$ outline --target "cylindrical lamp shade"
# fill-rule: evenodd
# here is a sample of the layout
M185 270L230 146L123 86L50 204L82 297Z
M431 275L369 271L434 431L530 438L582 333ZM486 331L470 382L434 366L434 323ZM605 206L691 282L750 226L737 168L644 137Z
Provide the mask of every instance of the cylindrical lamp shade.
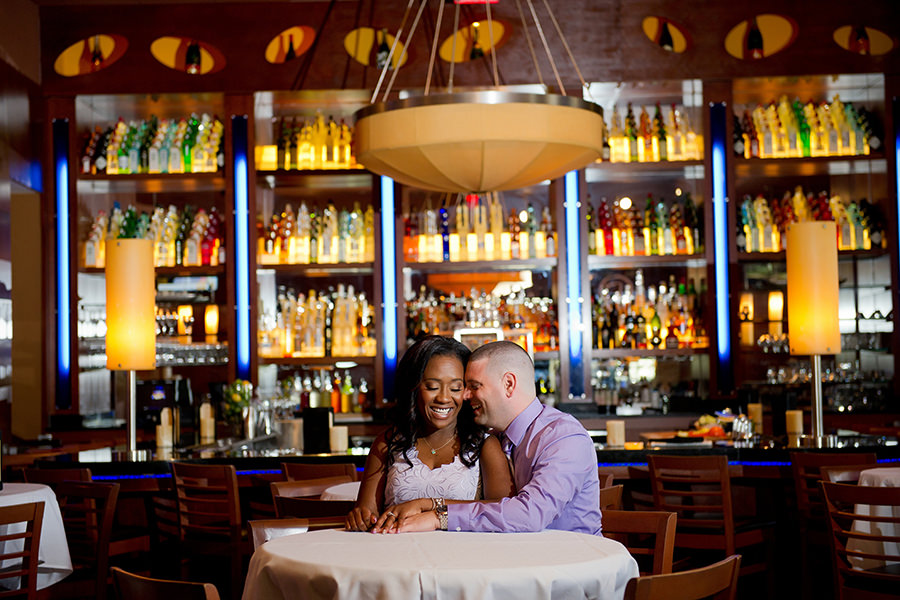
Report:
M156 343L155 332L155 277L152 241L141 239L118 239L107 243L106 268L106 292L107 326L106 342L107 368L111 370L146 370L155 368Z
M840 352L840 334L838 318L839 294L836 230L834 222L815 221L795 223L788 226L786 243L787 269L787 304L791 355L811 355L834 354Z

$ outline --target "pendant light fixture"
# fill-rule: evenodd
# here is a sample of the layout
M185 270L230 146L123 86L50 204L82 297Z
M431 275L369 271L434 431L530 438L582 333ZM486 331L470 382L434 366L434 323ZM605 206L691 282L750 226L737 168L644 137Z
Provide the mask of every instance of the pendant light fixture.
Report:
M490 4L486 3L488 41L495 89L457 92L453 90L454 61L450 63L448 87L445 93L431 94L430 83L434 67L445 2L439 1L434 37L423 95L387 102L397 71L393 71L380 102L378 98L388 70L382 70L370 104L356 113L357 158L368 170L421 189L458 193L499 191L529 186L583 167L597 159L602 151L602 109L575 96L567 96L532 0L516 0L520 10L522 1L527 5L542 45L550 61L560 94L532 94L500 90ZM548 2L544 0L544 5L584 88L585 83ZM408 48L428 2L421 0L406 37L404 47ZM412 12L414 0L410 0L390 52L392 58ZM539 78L540 72L524 13L521 9L522 25ZM454 31L458 30L460 7L457 3L454 18Z

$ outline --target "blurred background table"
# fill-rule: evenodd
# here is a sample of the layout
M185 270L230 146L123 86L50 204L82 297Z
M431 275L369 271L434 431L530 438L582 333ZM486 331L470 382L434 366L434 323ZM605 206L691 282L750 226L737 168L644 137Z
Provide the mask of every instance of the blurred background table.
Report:
M356 501L360 486L360 481L356 481L338 484L330 487L323 491L320 499L324 500Z

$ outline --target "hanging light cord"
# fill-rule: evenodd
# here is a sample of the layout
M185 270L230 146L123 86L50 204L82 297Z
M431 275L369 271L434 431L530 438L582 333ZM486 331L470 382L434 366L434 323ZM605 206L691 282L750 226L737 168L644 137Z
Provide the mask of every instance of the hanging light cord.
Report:
M459 26L459 20L461 5L457 3L454 15L454 21L451 54L448 88L449 93L453 93L453 87L454 73L456 61L456 52L457 34Z
M406 48L410 47L411 40L418 26L423 12L428 0L422 0L421 4L407 36L400 58L398 61L398 68L394 69L387 87L384 92L383 101L386 101L392 89L399 70L399 66L406 52ZM391 64L389 55L388 63L384 66L386 67ZM400 38L400 32L399 31L396 38ZM395 39L395 46L398 41L399 40Z
M370 98L370 103L374 103L376 100L388 69L388 66L392 64L392 59L401 33L409 16L414 0L409 0L408 4L399 28L392 44L385 64L382 68L380 75L371 99ZM400 63L402 61L398 61L398 68Z
M516 0L516 4L522 25L522 27L531 57L541 86L546 87L543 77L535 52L534 46L521 5L521 0Z
M572 53L566 38L563 33L555 16L549 5L548 0L543 0L546 9L563 44L570 61L572 64L579 78L581 84L583 88L587 89L587 85L583 76Z
M486 2L486 9L489 32L490 52L492 61L494 85L495 87L499 87L499 80L497 62L493 34L492 20L490 2Z
M431 81L437 53L438 39L441 28L444 6L444 2L439 2L439 9L433 39L424 93L425 97L429 95Z

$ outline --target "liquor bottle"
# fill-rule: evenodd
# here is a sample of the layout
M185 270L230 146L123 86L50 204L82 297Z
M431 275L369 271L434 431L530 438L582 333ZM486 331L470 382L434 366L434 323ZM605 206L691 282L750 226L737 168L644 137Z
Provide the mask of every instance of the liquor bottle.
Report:
M296 54L293 41L293 35L289 35L288 46L284 58L284 62L292 60L296 58Z
M868 55L870 52L870 41L866 26L855 26L854 34L850 38L848 49L852 52L862 55Z
M756 17L754 16L750 24L746 40L746 51L749 57L753 59L760 59L764 57L763 37L758 25Z
M639 159L639 134L635 117L631 103L628 103L625 119L625 129L624 133L627 144L627 160L631 162L637 162Z
M749 110L745 110L742 119L742 128L744 139L744 158L757 158L760 156L759 151L759 140L757 136Z
M667 21L662 20L658 45L663 49L667 51L674 51L674 42Z
M535 235L538 229L538 224L536 218L536 212L533 204L529 201L527 205L525 213L526 217L526 221L522 224L523 232L524 245L520 244L520 251L526 258L537 258L537 252Z
M342 381L339 372L335 370L333 381L328 376L328 383L330 395L330 403L335 413L344 412L342 411L341 392Z
M556 242L549 207L544 206L542 210L541 230L544 234L546 247L546 257L555 257L557 253L556 248Z
M357 409L359 405L353 402L356 391L353 386L350 375L348 370L345 370L344 376L340 392L341 412L347 413L352 412L361 412Z
M690 192L686 192L684 199L684 222L685 230L686 250L688 254L699 254L703 253L705 247L704 240L704 230L702 220L697 207L693 200Z
M655 113L653 119L653 153L656 161L668 161L668 151L667 134L661 111L660 104L656 103Z
M515 210L516 209L512 209L508 218L508 229L510 237L510 259L520 259L520 236L521 230L519 224L519 220Z
M374 208L370 203L367 208L364 214L364 223L363 227L364 243L363 261L368 262L373 262L375 257L374 224Z
M646 205L644 212L644 221L645 237L649 242L647 246L647 255L656 255L660 254L658 230L657 218L652 199L652 195L648 194Z
M382 28L378 35L378 41L376 53L376 67L379 69L384 69L388 64L388 60L390 53L390 47L387 42L388 33L386 28ZM391 65L387 68L392 69L394 65Z
M370 395L369 394L368 384L365 378L360 378L357 396L357 406L360 410L357 412L371 413L373 408Z
M478 35L480 23L476 21L472 25L472 45L469 54L469 60L473 61L484 57L484 52L478 40Z
M614 104L612 113L609 131L609 142L611 147L610 152L610 160L613 162L623 162L627 161L627 143L625 139L617 106Z
M200 45L195 40L191 40L187 48L185 56L185 71L187 74L194 75L199 74L201 70L201 65L202 57Z
M603 110L601 106L600 109L602 133L601 161L610 162L612 153L610 137L610 132L603 117Z
M654 137L650 117L645 107L642 106L639 118L639 136L638 159L641 162L655 162L659 160L653 151L654 146L653 141Z

